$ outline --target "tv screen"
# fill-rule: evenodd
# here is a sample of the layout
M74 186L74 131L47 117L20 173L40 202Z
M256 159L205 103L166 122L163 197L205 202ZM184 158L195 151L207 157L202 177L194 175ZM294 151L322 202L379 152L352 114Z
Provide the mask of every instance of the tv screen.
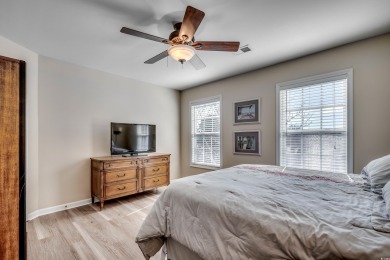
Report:
M116 123L111 123L111 155L132 155L140 153L155 152L156 150L156 126L148 124L138 124Z

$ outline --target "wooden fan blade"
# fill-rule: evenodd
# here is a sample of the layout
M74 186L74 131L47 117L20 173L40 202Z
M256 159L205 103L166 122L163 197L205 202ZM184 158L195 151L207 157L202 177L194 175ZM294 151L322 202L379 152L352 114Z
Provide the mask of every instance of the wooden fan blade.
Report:
M146 64L153 64L162 59L168 56L169 55L167 50L155 56L144 62Z
M145 33L131 29L126 27L122 27L122 28L120 31L120 32L134 36L150 40L158 42L165 43L167 42L167 40L163 38L155 36Z
M192 45L196 50L213 51L222 51L233 52L237 52L240 44L240 42L226 42L208 41L197 41Z
M205 15L205 13L191 6L187 6L187 7L183 20L179 34L180 37L186 42L188 42L192 40L195 33Z
M199 70L204 68L207 66L204 63L196 53L189 61L193 67L197 70Z

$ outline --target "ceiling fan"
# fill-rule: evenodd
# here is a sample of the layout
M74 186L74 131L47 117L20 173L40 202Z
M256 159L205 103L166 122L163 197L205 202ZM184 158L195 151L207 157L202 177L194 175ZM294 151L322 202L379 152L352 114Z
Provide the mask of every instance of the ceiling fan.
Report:
M184 16L183 21L174 24L174 30L170 35L168 39L166 39L124 27L120 31L123 33L142 38L162 43L172 45L168 49L144 62L146 64L153 64L162 59L170 55L175 60L183 64L184 62L188 61L193 65L195 69L201 69L205 67L205 65L198 55L196 55L195 50L204 51L218 51L235 52L239 49L240 42L212 41L195 41L194 35L205 15L205 13L191 6L187 6Z

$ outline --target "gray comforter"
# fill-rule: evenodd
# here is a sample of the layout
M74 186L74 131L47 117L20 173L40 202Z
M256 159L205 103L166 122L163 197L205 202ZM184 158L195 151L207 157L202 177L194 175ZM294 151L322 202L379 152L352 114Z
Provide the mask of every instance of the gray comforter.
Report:
M180 179L172 182L157 200L144 222L137 236L136 240L147 259L158 251L163 244L166 237L172 237L205 259L335 259L339 258L352 259L378 259L390 257L390 221L385 209L383 198L364 189L360 178L352 175L296 170L275 166L249 165L240 165L234 167Z

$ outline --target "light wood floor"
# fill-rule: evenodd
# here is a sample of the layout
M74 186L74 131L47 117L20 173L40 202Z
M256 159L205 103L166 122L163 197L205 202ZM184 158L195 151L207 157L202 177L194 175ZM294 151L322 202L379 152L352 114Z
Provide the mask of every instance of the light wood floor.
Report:
M129 259L133 260L144 259L143 255L135 242L135 238L142 223L154 202L165 188L160 188L156 191L152 191L130 196L116 200L106 201L102 212L96 203L39 217L27 223L27 237L28 241L27 248L28 260L59 259ZM156 260L160 258L160 252L150 259Z

